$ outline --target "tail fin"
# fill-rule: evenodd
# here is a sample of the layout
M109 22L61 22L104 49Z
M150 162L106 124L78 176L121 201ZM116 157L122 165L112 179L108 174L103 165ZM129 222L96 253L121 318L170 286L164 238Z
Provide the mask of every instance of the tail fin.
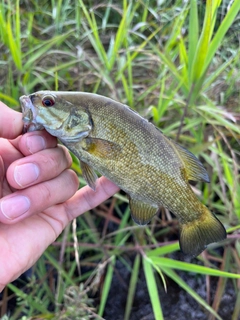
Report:
M226 239L226 231L224 227L220 221L205 207L206 209L200 218L185 224L180 224L180 247L183 253L193 256L197 256L206 248L208 244Z

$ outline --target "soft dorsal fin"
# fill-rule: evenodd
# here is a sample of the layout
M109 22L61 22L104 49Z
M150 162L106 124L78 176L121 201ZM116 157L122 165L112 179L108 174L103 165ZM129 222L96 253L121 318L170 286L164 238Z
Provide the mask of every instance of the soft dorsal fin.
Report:
M170 142L178 154L184 165L186 172L187 178L188 180L197 181L210 182L208 174L206 170L203 166L201 162L189 151L180 145L173 141L174 140L169 139Z
M159 208L153 205L147 204L139 200L133 199L129 197L129 202L132 219L134 220L134 222L140 225L145 225L152 219L154 215L156 215L159 210Z

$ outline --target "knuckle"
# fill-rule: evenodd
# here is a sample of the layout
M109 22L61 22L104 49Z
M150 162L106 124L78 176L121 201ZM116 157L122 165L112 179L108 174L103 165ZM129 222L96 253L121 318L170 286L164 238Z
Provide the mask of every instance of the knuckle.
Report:
M50 186L48 182L46 182L40 185L39 186L39 193L41 194L40 199L44 200L45 203L51 204L53 201L53 193Z
M77 190L79 186L79 181L77 176L75 172L69 169L67 169L64 173L63 182L64 180L64 185L66 185L68 186L67 190L70 196L72 196Z
M40 158L39 156L38 160L41 164L43 167L45 172L46 171L51 172L51 176L55 176L57 174L62 171L62 160L60 156L59 158L59 154L54 151L52 151L50 152L44 153Z
M92 196L92 191L90 188L88 191L87 189L83 195L83 197L89 208L89 210L95 207L96 205L93 197Z
M62 159L64 159L65 163L69 169L70 165L71 167L72 162L72 158L68 150L65 146L59 145L62 155Z

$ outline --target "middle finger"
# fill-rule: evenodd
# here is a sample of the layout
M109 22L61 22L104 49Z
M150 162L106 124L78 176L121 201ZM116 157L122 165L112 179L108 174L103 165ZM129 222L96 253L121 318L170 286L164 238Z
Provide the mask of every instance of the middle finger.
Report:
M32 185L38 184L38 183L52 179L71 166L72 160L67 150L64 146L58 145L56 148L46 149L38 152L32 155L17 160L10 165L7 171L7 179L9 183L13 188L18 189L23 189Z

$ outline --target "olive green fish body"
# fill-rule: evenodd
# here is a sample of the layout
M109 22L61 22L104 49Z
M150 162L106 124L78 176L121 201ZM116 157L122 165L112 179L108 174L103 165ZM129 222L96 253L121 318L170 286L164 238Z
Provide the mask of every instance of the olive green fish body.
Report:
M75 145L67 145L79 158L113 181L132 198L140 200L158 207L162 205L166 207L174 213L184 220L191 221L192 217L189 212L196 212L196 202L200 210L202 205L198 200L190 187L188 182L184 176L185 172L184 165L167 139L162 133L146 120L135 114L132 110L125 108L116 116L116 109L112 110L115 106L108 105L103 108L89 108L93 122L98 124L89 135L90 138L97 139L102 139L113 143L113 150L103 150L99 152L88 152L86 140L84 140ZM115 110L115 117L108 116L113 114ZM142 130L139 130L139 126L142 126Z
M156 127L128 107L111 99L97 95L78 92L74 93L64 92L46 92L42 91L20 99L23 109L24 121L29 130L42 129L43 127L53 135L59 138L80 160L84 178L94 190L97 177L93 169L110 179L129 195L131 213L134 220L139 224L146 224L158 211L161 206L166 207L178 217L180 224L180 244L183 252L193 255L199 254L209 243L222 240L226 235L224 227L197 198L189 185L188 180L208 182L208 176L202 165L194 155L162 134Z

